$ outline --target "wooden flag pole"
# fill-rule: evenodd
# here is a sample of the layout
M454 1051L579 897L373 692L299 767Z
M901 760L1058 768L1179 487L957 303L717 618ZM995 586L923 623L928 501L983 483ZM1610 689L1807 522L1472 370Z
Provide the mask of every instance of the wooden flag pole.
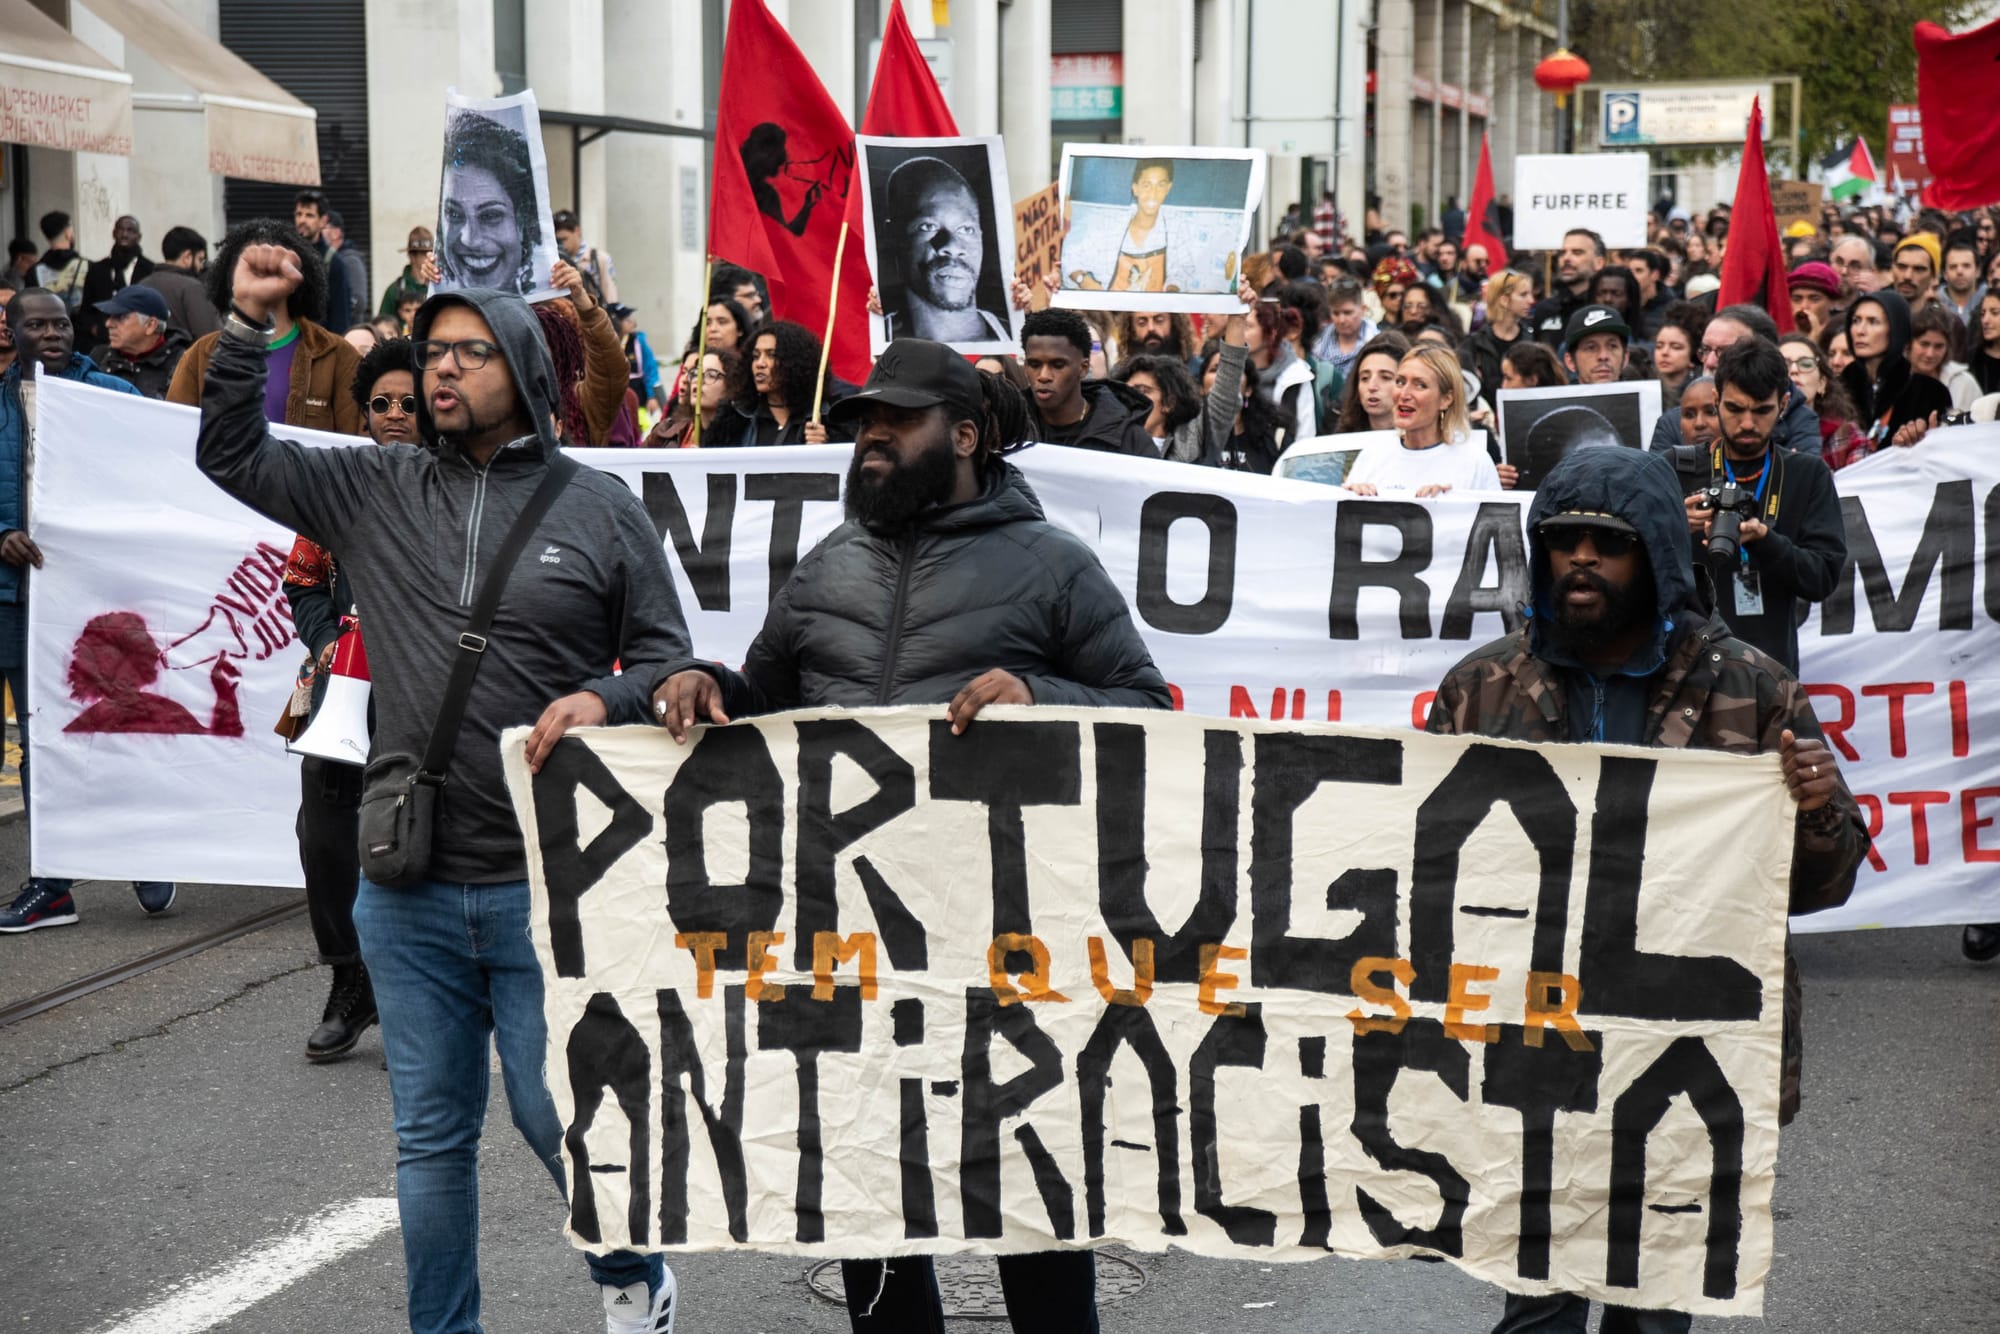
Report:
M816 425L820 423L821 411L839 293L840 278L844 256L844 250L849 231L849 223L843 220L837 246L818 376L816 381L811 422Z
M698 347L693 389L693 415L689 447L700 448L702 399L704 392L707 312L711 303L712 290L713 256L709 255L705 262L704 295L698 319Z

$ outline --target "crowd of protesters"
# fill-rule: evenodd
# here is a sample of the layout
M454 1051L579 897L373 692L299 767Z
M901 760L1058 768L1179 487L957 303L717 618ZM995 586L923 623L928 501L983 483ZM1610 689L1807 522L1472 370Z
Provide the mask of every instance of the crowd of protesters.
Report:
M919 339L858 387L826 374L819 333L779 315L760 276L727 263L676 343L641 330L613 264L559 211L560 297L532 304L488 293L427 295L437 272L430 229L406 239L407 265L372 302L338 212L316 190L299 194L291 220L259 220L234 227L208 263L209 242L183 226L163 238L161 261L143 255L143 228L121 218L110 254L92 262L76 252L70 218L54 212L41 221L44 244L12 244L0 327L0 477L15 478L26 428L9 412L29 362L47 373L203 408L202 464L232 494L301 530L286 579L295 621L308 650L300 712L309 719L340 636L419 611L439 612L430 574L399 565L407 537L392 521L425 486L476 494L496 458L516 469L506 484L527 495L564 446L780 446L855 441L847 514L859 528L949 545L939 507L971 507L1059 558L1051 581L1009 601L1008 643L1022 645L1045 701L1160 704L1166 697L1128 614L1088 550L1046 524L1004 455L1025 442L1280 476L1300 443L1355 435L1343 486L1359 495L1514 487L1495 409L1502 390L1656 380L1665 408L1650 444L1669 456L1689 505L1683 514L1664 470L1635 474L1633 502L1617 516L1544 494L1533 515L1536 579L1589 593L1601 570L1670 572L1709 524L1694 493L1725 473L1776 503L1764 522L1749 520L1742 541L1783 534L1792 574L1756 569L1747 553L1717 613L1729 635L1769 655L1743 658L1745 679L1797 671L1796 608L1824 596L1845 554L1830 472L2000 405L2000 277L1993 213L1910 216L1887 207L1829 208L1789 231L1791 333L1781 336L1769 310L1717 303L1729 209L1697 219L1664 203L1647 246L1615 253L1588 230L1496 269L1486 248L1447 228L1372 227L1357 241L1318 215L1242 259L1238 310L1195 318L1172 312L1094 313L1049 306L1046 291L1016 282L1019 354L967 359ZM879 697L949 705L955 724L988 703L1031 703L1038 697L982 649L939 665L936 679L890 692L845 605L854 579L878 582L885 548L832 542L798 567L814 590L772 607L815 633L854 640L855 680L815 696L771 645L754 648L742 674L693 661L672 584L644 510L618 491L579 483L570 539L580 545L628 540L646 552L648 591L621 584L590 595L620 615L622 678L586 679L590 646L539 644L546 680L506 703L502 723L533 721L531 761L569 726L637 719L648 705L674 731L730 714ZM430 904L374 893L354 856L361 774L350 766L307 763L298 831L320 957L334 985L304 1052L313 1061L351 1051L363 1031L381 1021L398 1084L455 1103L439 1061L474 1059L421 1030L439 1002L405 936L418 913L449 914L448 894ZM27 570L42 563L24 528L19 493L0 493L0 672L17 689L24 657ZM673 1282L656 1260L616 1254L593 1263L608 1305L636 1301L648 1328L670 1329ZM449 1251L452 1283L463 1284L465 1219L404 1210L405 1240L419 1321L418 1273ZM440 849L465 878L521 881L519 833L482 806L481 842ZM1804 813L1850 875L1864 841L1843 787L1813 787ZM26 931L78 920L67 882L36 878L0 913L0 931ZM1022 1287L1041 1286L1045 1304L1089 1308L1088 1258L1013 1267ZM1116 634L1116 653L1080 654L1049 608L1085 591ZM1643 616L1605 640L1581 609L1565 647L1594 646L1588 662L1658 650ZM921 1322L935 1307L934 1288L915 1269L890 1279L869 1261L849 1267ZM381 451L298 451L265 422L368 437ZM1573 720L1567 740L1639 741L1623 713ZM381 724L415 737L429 717L392 689ZM538 1154L557 1168L539 1103L518 1115ZM470 1168L404 1165L412 1196L434 1172L457 1191ZM2000 958L2000 926L1968 928L1966 953ZM374 570L381 607L358 607L349 581ZM1810 712L1760 720L1767 750L1781 727L1810 728ZM142 908L163 913L174 886L135 885ZM368 492L378 508L359 507L317 483L341 481ZM482 802L496 774L473 765L467 796ZM535 1048L530 1026L496 1036L520 1055ZM398 1111L407 1160L426 1130ZM1433 717L1433 731L1477 727L1471 714ZM436 674L435 655L408 664L410 679ZM1785 731L1788 774L1806 762ZM983 580L1006 576L955 554Z

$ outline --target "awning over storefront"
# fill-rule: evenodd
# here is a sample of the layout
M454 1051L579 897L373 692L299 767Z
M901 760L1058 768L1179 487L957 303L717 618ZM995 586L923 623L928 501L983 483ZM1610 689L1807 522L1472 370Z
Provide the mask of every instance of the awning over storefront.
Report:
M130 155L132 141L132 79L26 0L0 0L0 142L76 151Z
M160 0L87 0L89 9L192 91L188 93L148 89L135 95L141 109L165 109L180 105L205 112L209 170L218 174L286 184L317 185L320 181L315 112L231 51L186 22Z

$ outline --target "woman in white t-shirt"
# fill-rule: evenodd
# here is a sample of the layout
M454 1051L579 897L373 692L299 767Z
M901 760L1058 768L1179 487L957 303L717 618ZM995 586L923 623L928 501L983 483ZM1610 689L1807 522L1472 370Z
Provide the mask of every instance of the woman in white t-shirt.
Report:
M1426 342L1412 348L1398 363L1394 399L1394 419L1401 443L1373 442L1363 447L1342 485L1356 494L1371 496L1389 492L1413 492L1416 498L1430 498L1456 489L1500 490L1498 475L1484 447L1471 438L1461 366L1453 351Z

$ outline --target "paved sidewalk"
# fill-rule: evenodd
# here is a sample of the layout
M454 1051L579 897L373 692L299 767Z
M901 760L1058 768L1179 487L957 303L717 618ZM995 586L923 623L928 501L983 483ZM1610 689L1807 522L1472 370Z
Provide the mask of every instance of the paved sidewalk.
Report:
M4 729L4 768L0 768L0 825L10 824L25 818L25 806L21 789L19 731L17 725L8 720Z

